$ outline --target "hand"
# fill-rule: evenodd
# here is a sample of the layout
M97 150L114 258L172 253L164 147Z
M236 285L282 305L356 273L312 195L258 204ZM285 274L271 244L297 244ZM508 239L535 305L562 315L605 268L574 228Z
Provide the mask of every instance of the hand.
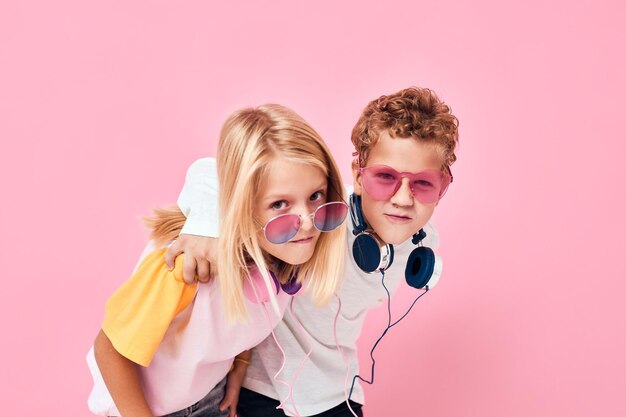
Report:
M207 282L217 274L217 264L216 260L217 250L217 239L214 238L192 235L181 234L170 247L165 255L165 261L167 266L171 271L174 267L174 262L176 257L181 254L185 253L183 268L183 278L186 284L192 284L197 280L200 282Z
M235 365L235 368L228 374L225 395L219 406L221 413L227 409L229 410L229 417L237 417L237 407L240 390L244 379L246 366L239 366Z
M219 406L219 411L224 412L227 408L229 412L229 417L237 417L237 408L239 393L240 389L230 389L228 382L227 384L226 392L224 398Z

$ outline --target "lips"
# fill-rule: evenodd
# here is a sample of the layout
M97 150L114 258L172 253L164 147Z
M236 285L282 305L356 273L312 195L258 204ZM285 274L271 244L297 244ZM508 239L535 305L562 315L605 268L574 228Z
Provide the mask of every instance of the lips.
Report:
M309 237L303 238L295 240L290 241L290 243L294 243L303 244L310 243L313 239L315 237L311 236Z
M391 213L385 213L385 216L393 220L402 221L409 221L413 219L411 217L399 214Z
M396 217L398 218L411 219L411 217L406 215L393 213L385 213L386 215Z

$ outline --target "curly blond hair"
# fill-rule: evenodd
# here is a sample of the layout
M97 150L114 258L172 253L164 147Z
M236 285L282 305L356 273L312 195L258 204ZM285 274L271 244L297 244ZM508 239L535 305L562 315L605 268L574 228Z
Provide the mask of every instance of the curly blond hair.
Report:
M381 133L388 132L391 137L411 137L423 142L433 144L440 153L443 164L442 169L447 170L456 160L455 149L458 144L458 120L451 112L450 107L440 100L434 92L427 88L411 87L390 95L384 95L377 99L372 101L366 106L352 131L351 139L359 158L354 163L364 167L367 162L370 151L380 138Z

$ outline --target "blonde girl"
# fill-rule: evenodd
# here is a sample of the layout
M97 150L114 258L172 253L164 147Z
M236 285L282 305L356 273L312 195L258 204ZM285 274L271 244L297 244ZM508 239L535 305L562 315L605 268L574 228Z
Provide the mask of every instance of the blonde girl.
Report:
M343 220L347 212L339 170L320 136L296 113L280 105L266 105L235 112L227 119L220 134L217 159L220 217L220 278L207 285L186 285L182 278L182 260L178 259L172 271L162 261L168 242L177 237L186 219L178 209L160 209L151 221L153 245L147 249L131 278L107 300L104 322L87 359L95 384L89 398L90 409L98 415L151 416L234 416L238 391L247 364L248 350L263 340L281 319L291 294L301 286L321 305L329 301L340 283L345 247ZM227 382L234 387L224 399Z

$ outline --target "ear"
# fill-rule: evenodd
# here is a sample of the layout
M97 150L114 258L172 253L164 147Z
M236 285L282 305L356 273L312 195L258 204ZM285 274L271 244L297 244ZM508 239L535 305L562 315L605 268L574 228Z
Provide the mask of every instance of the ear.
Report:
M361 181L362 179L360 174L358 170L358 167L354 162L352 166L353 182L353 186L354 192L355 194L360 196L362 193L362 186Z

